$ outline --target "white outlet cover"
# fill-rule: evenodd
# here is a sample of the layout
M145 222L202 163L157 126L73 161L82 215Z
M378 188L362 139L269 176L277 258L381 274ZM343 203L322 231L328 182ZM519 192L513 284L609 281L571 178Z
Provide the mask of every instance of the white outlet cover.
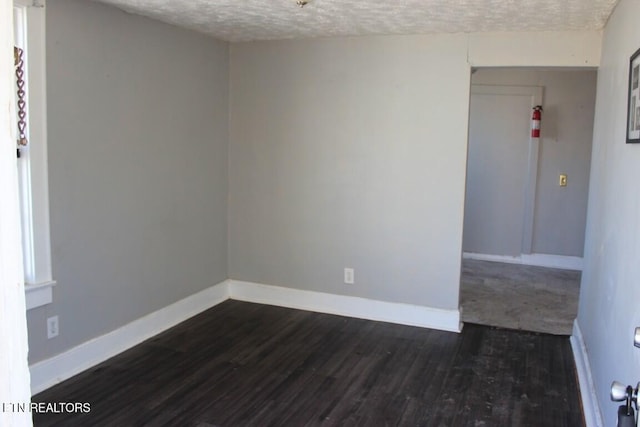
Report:
M47 319L47 338L50 339L55 337L58 336L59 332L59 317L57 316L53 316L48 318Z
M354 284L355 280L354 273L354 269L352 268L345 268L344 271L344 280L345 284Z

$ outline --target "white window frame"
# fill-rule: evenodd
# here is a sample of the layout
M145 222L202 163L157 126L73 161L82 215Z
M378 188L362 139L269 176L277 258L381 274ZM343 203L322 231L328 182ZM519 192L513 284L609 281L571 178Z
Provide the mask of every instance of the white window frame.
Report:
M29 145L21 149L21 156L18 160L18 170L20 186L20 203L22 223L22 231L26 305L27 310L51 303L53 299L52 287L56 284L52 276L50 233L47 155L46 74L46 24L45 0L13 0L14 10L15 44L24 49L25 55L28 135Z

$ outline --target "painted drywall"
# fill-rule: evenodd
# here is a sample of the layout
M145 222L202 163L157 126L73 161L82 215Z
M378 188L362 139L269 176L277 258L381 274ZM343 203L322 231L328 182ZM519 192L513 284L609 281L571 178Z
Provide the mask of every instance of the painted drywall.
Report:
M518 256L522 253L525 216L525 198L524 191L528 182L529 144L528 132L533 94L514 94L479 92L474 84L470 100L469 133L463 241L463 252L486 254Z
M463 188L469 84L465 34L422 37L376 37L236 44L231 46L231 133L230 160L230 278L393 302L410 303L457 310L462 208L461 192L450 192L448 188ZM343 284L343 268L355 268L355 285Z
M529 66L572 67L596 67L600 64L602 35L601 31L550 31L546 32L525 32L511 33L497 32L475 33L469 36L468 58L471 65L481 67L525 67Z
M461 254L470 74L471 65L597 66L600 52L599 32L545 33L543 37L558 42L547 46L531 44L527 34L396 36L243 43L231 45L229 248L229 272L232 279L446 309L457 309ZM355 285L343 284L343 268L355 268ZM509 41L515 49L488 55L490 50ZM521 54L524 48L530 49L529 56Z
M47 3L47 56L49 181L53 274L57 282L52 305L28 311L30 362L39 361L108 332L226 279L227 263L228 45L195 33L133 15L94 2L59 0ZM47 341L45 333L46 317L58 314L60 321L60 336Z
M534 216L532 253L560 255L581 257L583 253L589 182L597 74L596 70L560 69L485 68L477 70L472 77L472 84L524 86L543 86L543 122L540 142ZM517 212L522 211L522 198L512 198L508 211ZM568 187L557 186L560 173L568 175ZM514 122L518 117L511 117L509 121ZM494 234L495 238L500 239L501 234ZM524 119L529 122L530 112ZM482 167L471 163L469 167ZM480 248L481 253L495 253L484 251Z
M615 426L617 404L609 400L609 388L613 379L635 385L640 379L640 349L633 347L633 334L635 326L640 326L640 311L637 304L640 299L640 200L637 186L640 181L640 145L625 144L629 58L640 46L640 28L637 24L637 18L640 14L640 3L635 0L621 0L609 20L604 32L601 66L598 73L598 80L585 251L585 259L578 316L578 321L586 346L599 403L607 426Z

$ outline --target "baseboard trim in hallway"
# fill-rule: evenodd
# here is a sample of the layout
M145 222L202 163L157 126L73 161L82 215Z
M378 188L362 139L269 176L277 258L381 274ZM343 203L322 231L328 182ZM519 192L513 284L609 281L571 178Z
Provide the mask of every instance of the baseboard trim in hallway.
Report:
M477 253L467 252L463 252L463 258L468 259L516 264L553 268L582 271L583 269L583 257L578 257L543 254L522 254L518 256L497 255Z
M570 338L571 345L577 372L580 392L585 420L587 427L603 427L604 423L597 399L594 382L591 374L591 370L587 351L577 318L574 322L573 333Z

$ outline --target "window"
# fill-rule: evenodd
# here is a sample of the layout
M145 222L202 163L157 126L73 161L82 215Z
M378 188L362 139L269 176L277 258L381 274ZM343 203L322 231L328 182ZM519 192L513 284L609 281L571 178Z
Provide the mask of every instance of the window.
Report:
M26 87L26 133L29 144L20 148L20 156L17 161L20 190L20 206L21 210L23 254L25 270L25 287L27 310L50 303L52 299L52 287L56 284L52 277L49 220L47 159L46 104L45 35L45 0L14 0L14 31L15 45L24 51L23 55Z

